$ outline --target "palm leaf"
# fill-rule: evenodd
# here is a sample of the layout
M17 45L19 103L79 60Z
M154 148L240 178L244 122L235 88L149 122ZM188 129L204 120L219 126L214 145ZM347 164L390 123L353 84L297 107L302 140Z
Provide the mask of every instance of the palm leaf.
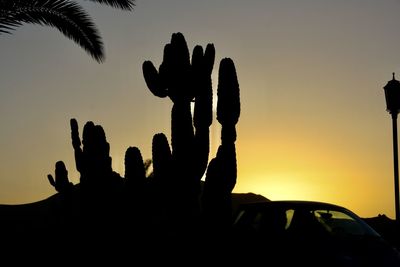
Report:
M96 27L90 17L82 7L75 3L68 0L0 0L0 33L9 33L25 23L38 24L57 28L62 34L75 42L79 45L96 60L100 63L104 58L103 43Z
M96 2L102 4L108 5L115 8L119 8L125 10L132 10L134 5L134 0L90 0L88 1Z

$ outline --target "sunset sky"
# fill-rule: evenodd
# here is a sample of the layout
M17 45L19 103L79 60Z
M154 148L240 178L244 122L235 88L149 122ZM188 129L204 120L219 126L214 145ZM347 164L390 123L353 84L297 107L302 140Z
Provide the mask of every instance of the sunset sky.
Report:
M54 163L59 160L66 162L71 182L79 183L79 174L76 170L70 136L69 120L76 117L81 130L88 120L103 126L110 144L114 170L124 175L123 161L125 151L130 145L139 147L145 160L151 157L151 142L154 134L164 132L170 139L170 120L171 100L154 97L146 87L141 68L143 61L150 60L157 66L161 63L164 45L170 41L173 32L183 32L191 51L195 45L215 44L216 60L213 73L214 93L216 93L219 61L228 56L235 62L241 91L241 114L237 128L238 179L234 192L241 193L254 192L273 200L284 199L318 200L343 205L365 218L383 214L394 219L394 191L391 118L386 109L383 87L392 77L392 72L396 72L400 81L400 1L395 0L169 0L137 0L134 12L128 12L86 1L79 1L92 17L98 28L105 44L106 61L100 65L82 49L55 29L36 25L24 25L9 35L0 35L0 125L0 204L21 204L45 199L56 192L47 180L47 174L54 173ZM219 144L220 125L214 120L211 129L212 158Z

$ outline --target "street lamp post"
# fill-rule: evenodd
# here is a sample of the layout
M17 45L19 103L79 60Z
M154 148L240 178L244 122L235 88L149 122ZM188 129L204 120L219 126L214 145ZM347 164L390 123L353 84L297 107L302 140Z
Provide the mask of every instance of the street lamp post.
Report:
M394 178L395 200L395 218L397 223L400 223L400 214L399 181L398 158L398 153L397 130L397 117L400 110L400 82L395 79L395 73L393 73L393 78L384 86L385 96L387 108L386 110L390 113L392 118L393 138L393 149L394 171Z

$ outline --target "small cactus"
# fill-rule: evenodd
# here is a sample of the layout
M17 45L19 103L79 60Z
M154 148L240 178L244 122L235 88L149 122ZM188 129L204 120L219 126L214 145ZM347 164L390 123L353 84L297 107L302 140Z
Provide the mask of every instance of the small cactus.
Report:
M152 147L152 155L153 173L153 177L157 183L162 183L166 181L171 174L172 164L172 156L168 141L166 136L162 133L158 133L153 136Z
M57 161L55 165L55 180L51 174L48 174L48 179L51 185L55 188L57 192L62 193L66 193L70 192L73 186L73 184L69 181L68 176L68 172L63 161Z
M143 159L140 151L139 148L135 147L130 147L126 150L125 157L125 177L129 183L136 184L134 185L140 186L144 184L146 177L146 176Z
M107 180L113 179L114 175L111 164L111 158L109 155L109 144L106 139L105 133L103 129L100 125L96 125L90 121L85 124L83 131L83 141L80 140L77 121L75 119L71 119L70 123L71 127L71 132L72 144L74 149L76 166L81 175L80 180L83 185L90 184L90 185L101 184L106 185ZM83 146L81 149L81 143Z

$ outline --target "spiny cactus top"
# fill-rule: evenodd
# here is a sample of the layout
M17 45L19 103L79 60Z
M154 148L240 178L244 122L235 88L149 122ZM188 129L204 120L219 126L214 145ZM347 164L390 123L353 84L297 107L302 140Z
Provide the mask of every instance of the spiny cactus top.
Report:
M145 172L143 160L140 150L136 147L130 147L126 150L125 157L125 178L128 179L134 179L139 181L143 181L146 177Z
M217 115L217 119L223 126L224 124L231 125L235 125L238 121L240 114L240 105L239 84L237 78L235 66L233 61L229 58L225 58L221 60L219 70L219 78L217 96L218 94Z
M145 80L148 87L155 96L162 97L169 96L173 102L180 101L192 101L198 92L200 82L211 75L213 67L215 55L215 50L213 44L208 44L206 50L203 55L203 49L197 45L193 51L192 62L190 62L190 56L186 41L182 33L177 32L172 35L171 42L164 47L164 54L163 61L160 66L158 72L151 61L145 61L142 67Z

